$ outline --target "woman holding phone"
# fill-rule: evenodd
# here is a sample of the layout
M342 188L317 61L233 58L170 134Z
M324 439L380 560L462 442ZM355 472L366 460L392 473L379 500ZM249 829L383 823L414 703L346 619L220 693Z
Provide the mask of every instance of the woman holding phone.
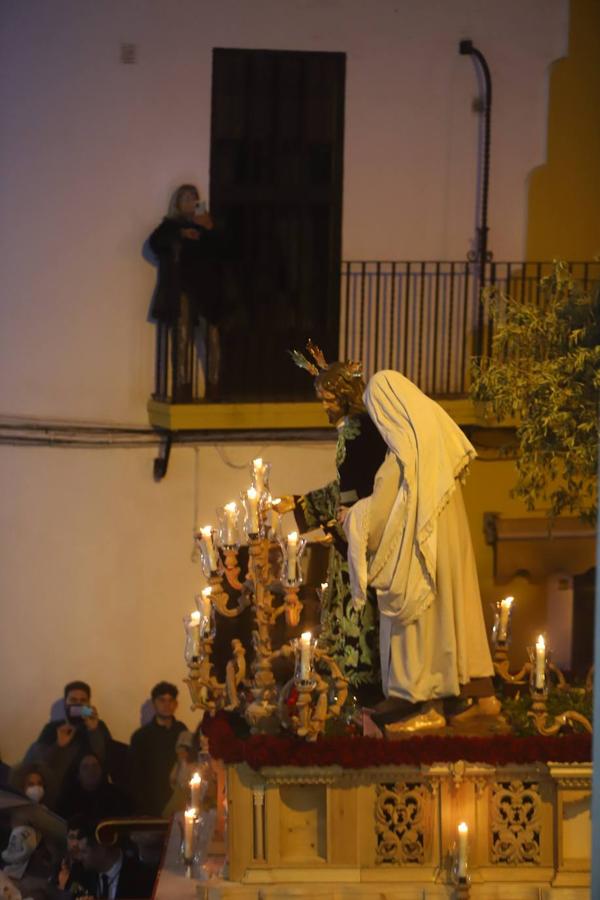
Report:
M172 387L174 401L185 402L193 399L194 333L200 319L206 321L206 395L214 394L218 383L220 357L219 326L220 314L220 277L218 257L218 242L212 219L194 184L183 184L173 193L167 215L150 236L149 243L159 262L159 280L152 308L152 316L171 327L173 376Z

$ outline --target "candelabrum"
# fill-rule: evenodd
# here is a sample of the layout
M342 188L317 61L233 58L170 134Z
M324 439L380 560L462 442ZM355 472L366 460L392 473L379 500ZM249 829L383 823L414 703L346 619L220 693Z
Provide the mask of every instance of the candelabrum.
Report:
M509 651L514 597L505 598L494 605L494 622L492 630L493 663L496 676L505 684L525 687L528 684L532 699L532 705L528 713L538 733L545 736L557 734L564 726L578 724L587 732L592 733L592 722L585 716L576 710L566 710L555 715L549 715L547 701L551 684L558 693L576 690L568 684L562 671L551 660L551 655L543 635L539 636L535 645L527 648L529 659L518 672L510 673ZM587 676L583 692L591 692L593 684L592 669Z
M217 511L219 527L205 526L194 534L208 586L198 598L198 613L185 619L186 637L185 656L189 671L187 680L194 709L208 710L212 714L221 709L236 711L243 715L254 731L273 731L283 725L308 740L313 740L324 730L326 719L339 715L347 697L348 685L335 661L318 647L310 634L273 649L274 629L281 615L290 629L300 624L303 607L299 594L303 579L301 563L306 541L295 532L283 537L277 506L269 491L269 464L258 458L251 466L253 485L241 495L241 504L230 503ZM247 665L247 649L239 638L232 639L230 657L226 664L224 682L219 681L215 673L214 656L215 624L221 616L234 620L249 608L252 616L252 663ZM296 660L294 677L282 686L275 678L274 665L277 661L290 664ZM248 548L247 573L241 579L240 549L243 544ZM293 689L295 698L294 704L287 702Z

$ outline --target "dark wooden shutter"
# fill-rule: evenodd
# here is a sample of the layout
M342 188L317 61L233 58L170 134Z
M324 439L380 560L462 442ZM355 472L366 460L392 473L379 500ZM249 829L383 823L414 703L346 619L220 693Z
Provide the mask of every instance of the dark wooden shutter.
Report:
M339 318L345 66L345 54L258 50L214 49L213 60L210 208L224 235L224 302L226 317L222 330L223 358L220 396L225 399L295 399L313 395L310 379L293 365L285 350L302 347L309 336L324 348L328 359L337 359Z

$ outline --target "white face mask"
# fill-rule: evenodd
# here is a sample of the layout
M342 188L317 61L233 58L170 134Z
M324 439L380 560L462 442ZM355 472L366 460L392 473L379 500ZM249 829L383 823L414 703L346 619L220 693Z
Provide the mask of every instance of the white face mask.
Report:
M25 789L25 794L31 801L35 803L39 803L42 799L44 795L45 791L43 786L39 785L30 785Z

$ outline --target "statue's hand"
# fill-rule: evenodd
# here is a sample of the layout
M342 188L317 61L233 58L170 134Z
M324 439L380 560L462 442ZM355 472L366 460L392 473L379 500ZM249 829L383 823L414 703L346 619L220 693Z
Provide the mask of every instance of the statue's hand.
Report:
M294 510L295 506L295 501L293 495L285 495L280 498L278 503L273 505L273 507L278 514L281 515Z

